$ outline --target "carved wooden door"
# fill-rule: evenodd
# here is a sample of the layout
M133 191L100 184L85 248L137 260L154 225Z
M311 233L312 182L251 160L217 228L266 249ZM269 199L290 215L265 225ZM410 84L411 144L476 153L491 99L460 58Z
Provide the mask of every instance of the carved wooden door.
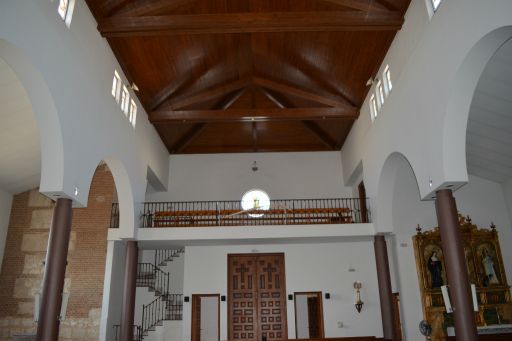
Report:
M229 340L236 341L260 341L264 339L271 341L283 340L287 339L284 258L283 254L241 254L236 255L228 255L228 292L229 302L228 320Z

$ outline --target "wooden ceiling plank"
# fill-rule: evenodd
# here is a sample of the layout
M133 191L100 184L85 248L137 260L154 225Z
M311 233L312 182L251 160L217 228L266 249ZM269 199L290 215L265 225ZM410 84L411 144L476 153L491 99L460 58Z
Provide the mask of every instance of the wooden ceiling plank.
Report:
M106 0L102 2L101 9L102 17L109 17L121 9L129 3L129 0Z
M386 8L392 11L397 11L399 10L399 6L397 5L395 1L391 0L376 0L374 1L379 3Z
M250 84L250 78L245 78L239 79L230 83L217 86L204 91L197 94L171 103L169 108L173 110L179 109L188 106L199 103L225 95L245 87Z
M337 150L340 148L337 142L329 136L327 134L320 126L313 121L306 120L301 122L304 126L310 130L318 139L320 141L326 146L332 150Z
M103 37L185 34L213 34L236 33L269 32L337 31L386 30L399 30L403 23L403 16L398 12L393 11L383 12L329 11L322 12L279 12L257 13L228 13L184 15L130 17L123 16L107 18L100 21L97 28Z
M329 106L334 107L345 107L356 108L344 98L337 98L333 96L328 96L315 94L311 92L288 85L260 77L254 77L253 79L254 83L264 88L268 88L277 92L283 93L295 96L309 100Z
M138 1L125 6L114 14L116 16L134 16L132 17L141 16L156 15L164 11L171 11L183 5L189 5L195 2L194 0L160 0L154 1L142 0Z
M356 10L365 11L363 12L372 11L380 11L384 10L386 11L389 9L387 8L381 4L372 0L366 2L358 0L322 0L322 1L345 7L351 8Z
M171 153L179 153L183 151L191 142L194 138L198 136L206 127L208 123L198 123L196 124L190 128L190 130L186 133L175 143L171 149Z
M358 116L358 112L356 108L349 108L345 107L331 108L319 107L321 108L288 108L282 109L278 108L254 109L231 109L225 110L221 109L207 110L191 110L183 111L165 110L165 109L152 112L149 117L150 122L154 124L184 122L241 122L264 121L282 121L305 120L332 119L340 119L355 120Z

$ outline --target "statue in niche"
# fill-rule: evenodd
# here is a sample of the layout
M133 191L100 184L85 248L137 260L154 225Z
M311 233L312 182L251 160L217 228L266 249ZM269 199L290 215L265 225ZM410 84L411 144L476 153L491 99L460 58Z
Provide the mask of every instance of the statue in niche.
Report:
M442 272L442 265L441 261L437 256L437 250L433 250L431 255L428 261L428 268L431 274L431 288L434 289L439 288L443 285Z
M482 262L484 270L485 277L484 280L484 286L488 286L491 284L499 284L499 283L494 267L494 261L487 248L483 248L482 251Z

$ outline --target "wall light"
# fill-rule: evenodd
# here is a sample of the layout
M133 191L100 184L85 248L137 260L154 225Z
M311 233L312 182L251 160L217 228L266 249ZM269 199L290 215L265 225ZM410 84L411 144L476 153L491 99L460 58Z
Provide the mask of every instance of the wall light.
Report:
M359 314L361 312L364 303L361 299L360 292L361 287L362 289L362 283L358 281L356 281L353 286L356 290L356 300L355 307Z

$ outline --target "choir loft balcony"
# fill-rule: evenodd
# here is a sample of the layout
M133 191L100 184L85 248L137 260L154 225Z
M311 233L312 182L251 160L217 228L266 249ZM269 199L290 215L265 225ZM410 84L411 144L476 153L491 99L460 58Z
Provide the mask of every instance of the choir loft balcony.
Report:
M203 227L262 226L287 225L315 225L338 224L352 224L371 223L371 215L368 198L330 198L328 199L300 199L270 200L266 202L251 202L251 207L247 208L243 201L200 201L178 202L146 202L140 216L140 228L180 228ZM110 228L119 228L119 208L117 203L113 203L112 207Z

